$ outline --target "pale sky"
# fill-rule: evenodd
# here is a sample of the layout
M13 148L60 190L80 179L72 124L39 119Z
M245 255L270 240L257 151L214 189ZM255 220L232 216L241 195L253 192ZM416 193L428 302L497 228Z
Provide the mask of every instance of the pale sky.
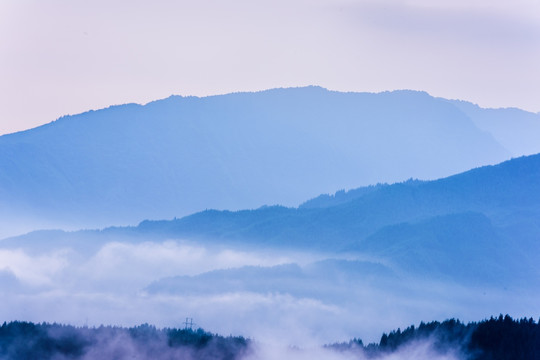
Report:
M31 128L54 120L60 116L129 102L144 103L174 94L200 96L292 86L319 85L333 90L374 92L399 89L424 90L435 96L468 100L485 107L516 107L535 112L540 112L540 0L276 0L268 1L246 0L147 1L135 0L0 0L0 134Z

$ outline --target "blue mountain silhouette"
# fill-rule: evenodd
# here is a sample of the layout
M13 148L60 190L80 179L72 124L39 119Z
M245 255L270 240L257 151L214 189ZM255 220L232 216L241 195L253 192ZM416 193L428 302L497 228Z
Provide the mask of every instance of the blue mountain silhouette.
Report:
M174 96L144 105L128 104L61 118L41 127L0 137L0 213L7 229L17 219L28 223L46 221L58 227L99 227L115 224L134 224L145 218L161 219L183 216L206 209L253 209L265 204L296 206L306 199L338 189L350 189L381 182L396 182L410 178L435 179L487 164L494 164L518 154L499 143L493 135L474 124L477 118L461 110L464 104L431 97L425 92L399 91L375 94L334 92L317 87L305 87L232 94L200 98Z

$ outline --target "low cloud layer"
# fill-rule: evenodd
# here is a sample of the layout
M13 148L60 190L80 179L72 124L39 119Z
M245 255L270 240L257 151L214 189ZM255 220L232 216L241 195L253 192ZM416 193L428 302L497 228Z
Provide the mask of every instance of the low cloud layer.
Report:
M186 317L193 317L196 324L206 330L226 335L242 335L266 342L300 346L307 349L360 336L366 342L378 341L382 332L420 322L457 317L465 321L473 321L501 313L510 313L516 316L533 316L540 311L534 294L486 288L471 288L454 284L406 278L399 274L382 272L370 275L363 262L352 259L324 261L316 254L284 254L205 247L185 242L167 241L133 243L109 242L89 255L67 248L35 253L20 249L0 249L0 300L3 305L0 311L0 320L19 320L57 322L78 325L96 325L105 324L127 326L149 323L161 327L181 327ZM163 278L180 279L179 286L172 286L151 291L149 286ZM274 347L260 348L260 359L268 359L280 355ZM290 276L289 270L301 275ZM224 286L238 282L238 286Z
M270 360L281 359L314 360L365 360L370 358L359 349L351 349L351 351L337 351L329 349L324 349L319 347L303 348L284 347L277 344L266 343L262 344L253 344L254 351L251 355L246 357L247 360ZM394 352L377 358L380 360L403 360L407 359L416 360L461 360L466 358L457 351L449 353L442 353L434 348L432 342L428 341L414 342L403 347Z
M31 286L53 285L53 279L55 275L59 273L67 267L69 263L67 256L69 251L57 251L46 254L36 256L32 256L20 249L12 250L4 250L0 249L0 270L11 273L22 283Z

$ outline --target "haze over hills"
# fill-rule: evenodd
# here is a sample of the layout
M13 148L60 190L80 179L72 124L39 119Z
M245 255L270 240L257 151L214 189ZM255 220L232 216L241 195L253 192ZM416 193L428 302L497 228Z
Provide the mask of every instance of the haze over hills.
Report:
M540 227L537 220L540 215L540 154L515 159L493 166L483 167L450 177L432 181L412 181L353 190L340 196L326 197L327 202L318 207L314 206L315 199L298 208L266 207L249 211L206 211L173 221L145 221L135 228L126 228L126 232L213 241L282 248L319 250L325 252L359 253L376 257L406 270L429 276L445 276L461 282L467 281L518 283L539 282L540 270L535 254L540 253Z
M483 109L476 105L465 101L454 101L450 101L462 111L471 119L478 128L491 134L495 139L515 156L522 155L530 155L540 152L540 143L538 139L540 135L540 113L533 113L524 111L516 108L494 109Z
M540 154L513 159L493 166L486 166L434 181L411 180L390 185L377 185L315 198L296 208L268 206L253 210L229 211L209 210L174 220L144 221L137 226L71 232L40 231L0 241L0 258L6 268L0 270L0 284L5 291L0 297L6 305L0 313L5 319L20 318L33 321L73 321L90 312L94 321L128 325L147 321L149 316L158 326L171 326L182 321L186 313L220 333L243 333L250 336L283 336L282 328L299 329L295 334L286 334L286 341L304 341L306 336L323 340L346 338L356 334L368 339L391 325L398 327L425 319L452 318L483 318L505 311L518 316L538 316L539 308L540 268L537 259L540 248Z
M391 185L378 185L314 198L295 208L276 206L265 206L255 210L227 211L208 210L174 220L144 221L135 227L117 227L96 231L63 232L55 231L36 232L2 241L2 246L30 250L72 247L84 253L91 253L111 240L137 243L151 239L158 242L168 239L189 239L203 246L230 246L234 248L271 251L305 251L334 256L358 256L384 263L395 270L434 279L443 279L469 284L474 283L522 286L533 283L540 285L540 268L535 255L540 252L540 227L537 220L540 215L540 154L510 160L497 165L482 167L449 177L432 181L408 181Z
M201 98L175 96L143 105L128 104L61 118L41 127L0 137L0 212L5 230L15 226L15 219L40 227L90 228L118 224L132 224L146 218L159 219L179 217L206 209L251 209L266 204L294 206L319 194L383 182L395 182L410 178L435 179L487 164L493 164L535 149L532 142L524 144L506 139L505 127L512 121L521 123L518 133L537 134L538 115L524 112L480 109L470 104L434 98L423 92L403 91L379 93L339 93L316 87L265 90L257 93L239 93ZM497 121L496 129L489 124L492 117Z

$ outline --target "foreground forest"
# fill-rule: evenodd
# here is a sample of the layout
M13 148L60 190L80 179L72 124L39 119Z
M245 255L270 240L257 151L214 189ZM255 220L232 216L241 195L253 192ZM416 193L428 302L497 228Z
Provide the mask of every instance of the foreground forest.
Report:
M252 340L237 336L224 337L206 332L201 329L161 329L145 324L130 328L103 326L95 328L43 323L39 324L15 321L8 323L4 322L0 329L0 359L9 359L232 359L262 358L257 353L257 342L265 339ZM347 358L370 359L385 358L393 354L398 359L411 356L411 349L422 346L429 346L432 356L468 360L496 360L500 359L531 360L540 358L540 322L524 318L516 321L508 315L466 324L454 319L439 322L421 323L417 328L413 325L402 331L399 329L382 335L379 343L363 344L362 340L357 339L325 346L323 351L330 351L336 355L347 355ZM293 349L292 358L302 355L303 349Z
M378 344L369 344L365 347L360 339L355 339L345 343L329 345L329 347L340 351L349 351L358 352L369 358L378 358L391 353L397 353L422 342L428 342L438 354L450 354L460 359L475 360L498 360L509 359L516 360L520 359L527 360L540 359L540 323L535 322L532 318L515 320L508 315L486 320L466 324L454 319L439 322L421 323L417 328L413 325L402 331L398 329L387 334L383 334Z
M201 329L196 330L188 329L158 329L147 324L129 328L102 326L95 328L43 323L39 324L18 321L3 324L0 328L0 359L181 359L240 359L247 353L249 341L242 337L224 337L206 332Z

